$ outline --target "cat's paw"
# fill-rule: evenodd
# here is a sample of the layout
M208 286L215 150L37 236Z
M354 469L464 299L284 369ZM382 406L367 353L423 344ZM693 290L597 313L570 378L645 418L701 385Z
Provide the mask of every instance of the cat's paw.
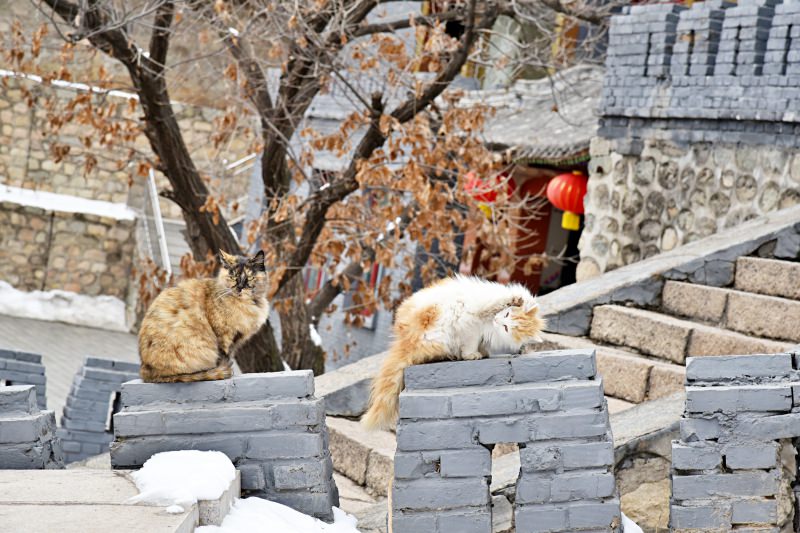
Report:
M474 353L466 354L462 354L462 360L478 360L484 358L484 355L479 352L472 352Z

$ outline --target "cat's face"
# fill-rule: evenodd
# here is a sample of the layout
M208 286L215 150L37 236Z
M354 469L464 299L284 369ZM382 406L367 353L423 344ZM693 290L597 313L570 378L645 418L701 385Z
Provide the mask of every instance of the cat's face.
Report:
M266 286L266 276L263 251L259 251L253 257L235 256L222 251L220 253L221 266L218 279L227 289L231 290L234 294L249 297L262 294Z
M530 303L517 306L510 306L495 315L493 322L496 333L500 339L510 346L520 346L529 342L541 340L539 336L544 326L544 322L539 316L538 304L534 303Z

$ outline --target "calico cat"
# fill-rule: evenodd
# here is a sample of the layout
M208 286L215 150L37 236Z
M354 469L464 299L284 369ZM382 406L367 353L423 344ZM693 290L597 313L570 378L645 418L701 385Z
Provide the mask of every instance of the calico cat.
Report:
M146 382L184 382L226 379L232 376L231 353L258 330L268 317L267 284L263 250L249 258L230 255L222 251L220 255L221 267L217 278L184 280L175 287L166 289L153 301L142 322L138 340L142 379Z
M369 408L362 418L362 423L368 428L386 428L393 425L397 417L398 397L403 387L403 372L407 366L441 360L467 360L480 359L500 350L518 352L525 343L540 340L539 335L545 324L538 314L538 304L526 288L518 284L505 285L470 277L457 276L444 279L410 296L397 309L394 326L394 338L378 376L373 381Z

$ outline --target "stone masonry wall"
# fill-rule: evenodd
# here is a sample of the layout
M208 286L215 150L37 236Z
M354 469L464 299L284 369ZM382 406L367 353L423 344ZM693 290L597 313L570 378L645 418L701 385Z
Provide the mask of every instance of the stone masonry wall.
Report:
M800 203L800 38L800 4L770 0L744 0L736 4L711 0L696 3L690 8L675 4L632 6L613 18L609 34L609 47L598 138L592 143L589 186L585 201L586 226L579 245L581 257L577 278L585 279L722 230L759 215Z
M670 522L673 532L735 530L792 532L796 498L793 492L797 469L792 439L800 435L800 353L791 354L690 358L687 363L687 395L685 413L681 425L681 440L673 442L672 461L672 491Z
M142 383L139 379L122 385L122 410L113 417L115 439L111 446L111 463L114 468L139 468L154 453L187 449L220 451L226 454L241 472L243 492L287 505L299 511L328 521L332 519L332 506L339 504L338 492L333 478L323 400L315 398L312 371L288 371L278 373L242 375L226 380L171 384Z
M76 122L65 124L55 137L49 130L49 111L43 103L49 98L53 99L56 110L60 109L87 90L66 86L45 85L34 80L9 76L3 76L3 89L0 93L0 183L14 186L119 203L129 201L129 185L143 183L143 177L136 174L136 165L125 165L131 148L149 156L151 149L143 134L137 135L132 143L116 143L110 147L98 144L99 134L89 126ZM225 171L226 164L235 161L248 154L248 137L236 135L216 149L209 140L214 127L214 120L223 114L218 109L173 103L184 139L201 172L210 177L209 184L212 191L234 201L246 194L249 174L243 173L237 176ZM119 92L93 94L89 103L95 107L110 101L117 106L112 115L118 123L125 125L136 123L142 110L137 106L129 106L130 96ZM50 150L54 140L71 148L70 154L60 162L55 162ZM161 199L163 217L181 219L180 210L172 201ZM85 175L83 167L86 154L92 154L97 160L96 169ZM27 93L39 98L39 104L33 107L27 106ZM95 142L89 149L85 147L83 139L88 136ZM165 178L157 173L158 187L167 186ZM75 107L75 113L80 113L83 108L82 104ZM138 208L137 199L131 199L132 205Z
M103 295L116 296L124 301L128 294L135 243L135 222L131 220L120 220L88 214L61 212L7 202L0 202L0 279L23 291L62 289L92 296Z
M63 468L60 444L55 434L56 424L53 411L39 411L35 387L31 385L0 386L0 469L50 469Z
M123 383L139 378L139 364L92 357L87 357L81 368L75 376L64 408L58 435L61 440L66 463L84 459L107 451L110 443L113 439L111 417L121 406L120 395Z
M45 369L41 361L41 355L30 353L0 348L0 378L6 386L19 385L33 385L40 409L46 409L46 382Z
M498 443L519 443L521 471L516 488L514 519L517 533L556 531L619 531L620 509L613 471L614 452L602 382L596 374L595 353L591 350L566 350L509 357L505 356L473 361L446 362L409 367L405 373L405 390L401 393L392 499L393 532L398 533L426 532L437 533L490 533L493 520L489 487L491 476L491 449Z

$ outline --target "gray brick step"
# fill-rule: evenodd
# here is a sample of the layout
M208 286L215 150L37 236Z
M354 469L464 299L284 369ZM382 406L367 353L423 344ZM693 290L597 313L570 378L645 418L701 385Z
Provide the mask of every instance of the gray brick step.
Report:
M682 390L685 377L685 367L643 357L638 354L615 347L598 345L585 338L546 333L542 335L543 339L555 349L579 349L594 348L597 353L598 372L603 379L605 395L635 403L665 397Z
M669 313L716 324L726 329L760 337L800 342L800 301L722 288L718 288L679 282L669 281L664 286L662 297L664 309ZM796 283L800 286L800 277Z
M736 262L735 288L739 290L754 293L800 300L800 263L752 257L740 257Z
M683 364L686 357L739 354L743 355L760 353L764 354L785 352L790 348L791 344L749 336L737 332L697 323L646 310L612 305L594 307L590 338L611 344L632 348L644 354Z

